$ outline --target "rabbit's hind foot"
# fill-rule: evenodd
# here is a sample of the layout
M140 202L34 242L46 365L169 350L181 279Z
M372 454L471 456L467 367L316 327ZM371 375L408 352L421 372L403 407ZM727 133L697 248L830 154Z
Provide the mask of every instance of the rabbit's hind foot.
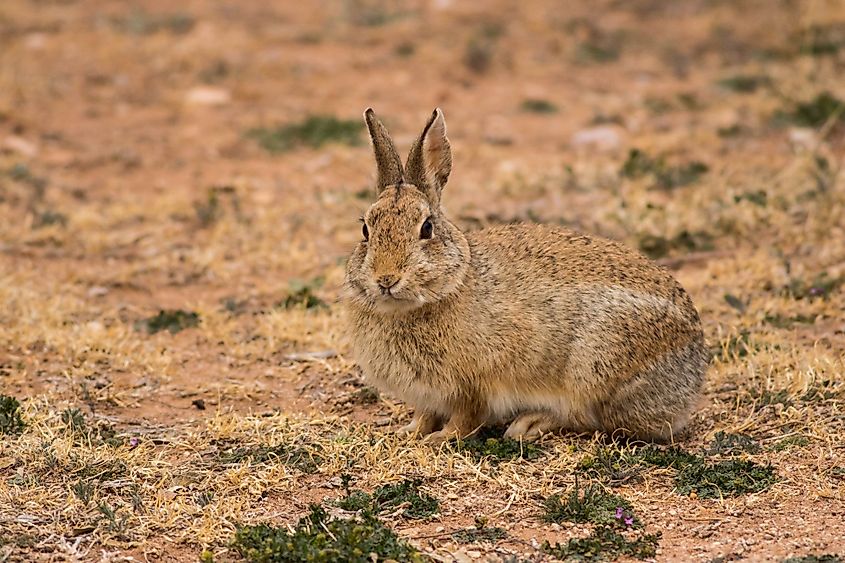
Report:
M542 434L559 430L563 425L558 418L546 412L527 412L518 416L510 425L505 432L504 437L519 440L533 440L539 438Z

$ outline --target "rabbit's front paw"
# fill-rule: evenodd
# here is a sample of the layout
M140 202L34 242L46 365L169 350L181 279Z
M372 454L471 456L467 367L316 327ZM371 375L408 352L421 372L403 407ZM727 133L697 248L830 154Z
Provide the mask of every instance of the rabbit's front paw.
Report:
M410 423L396 431L397 435L403 437L414 435L425 436L430 435L440 423L440 419L437 415L430 413L417 411L414 415Z

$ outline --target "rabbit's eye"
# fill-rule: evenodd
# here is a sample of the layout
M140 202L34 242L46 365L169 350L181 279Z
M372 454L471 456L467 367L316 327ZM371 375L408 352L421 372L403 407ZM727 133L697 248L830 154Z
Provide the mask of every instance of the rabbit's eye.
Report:
M363 236L365 241L368 241L369 239L369 235L368 228L366 224L363 224L362 231Z
M422 225L420 233L420 239L431 239L433 231L433 226L430 220L426 219Z

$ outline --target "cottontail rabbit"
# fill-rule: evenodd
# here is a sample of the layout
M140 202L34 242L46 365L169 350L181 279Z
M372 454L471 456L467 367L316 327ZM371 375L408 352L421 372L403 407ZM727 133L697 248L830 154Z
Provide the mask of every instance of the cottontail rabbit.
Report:
M622 244L549 225L507 225L464 234L444 214L439 199L451 171L451 155L443 113L437 108L414 145L404 166L386 129L369 108L364 114L377 161L377 199L363 217L363 240L357 244L347 264L344 292L355 356L370 382L414 406L413 420L399 432L424 434L432 441L468 436L484 424L510 422L505 436L529 439L554 429L617 432L644 439L669 440L681 430L698 398L709 360L697 311L686 292L668 272Z

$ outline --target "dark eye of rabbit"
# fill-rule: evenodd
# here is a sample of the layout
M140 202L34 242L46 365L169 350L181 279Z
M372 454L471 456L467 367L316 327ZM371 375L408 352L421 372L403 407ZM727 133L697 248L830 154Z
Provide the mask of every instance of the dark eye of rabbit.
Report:
M366 224L363 224L362 229L362 233L365 241L368 241L369 237L369 235L368 228Z
M433 226L430 220L426 219L421 228L420 235L420 239L431 239L433 231Z

